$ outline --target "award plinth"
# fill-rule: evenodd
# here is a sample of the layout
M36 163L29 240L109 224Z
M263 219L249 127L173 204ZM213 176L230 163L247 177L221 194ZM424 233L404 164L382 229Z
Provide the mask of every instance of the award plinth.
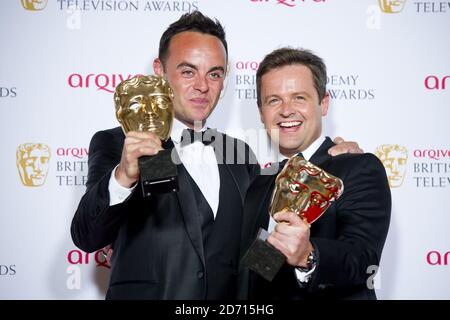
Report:
M148 197L154 194L169 193L178 191L178 174L176 165L172 162L171 157L172 149L166 149L159 151L155 156L144 156L139 158L138 161L140 173L140 178L142 190L144 197Z

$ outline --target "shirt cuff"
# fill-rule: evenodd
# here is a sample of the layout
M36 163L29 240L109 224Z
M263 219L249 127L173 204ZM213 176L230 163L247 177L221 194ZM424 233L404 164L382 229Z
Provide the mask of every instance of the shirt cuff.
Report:
M316 267L315 265L312 269L306 272L302 271L297 268L295 268L295 274L298 281L303 284L308 283L313 272L315 271Z
M115 178L115 173L117 169L118 165L113 169L113 170L110 178L108 188L110 197L110 201L109 205L112 206L123 202L128 198L135 188L136 184L130 188L127 188L120 185Z

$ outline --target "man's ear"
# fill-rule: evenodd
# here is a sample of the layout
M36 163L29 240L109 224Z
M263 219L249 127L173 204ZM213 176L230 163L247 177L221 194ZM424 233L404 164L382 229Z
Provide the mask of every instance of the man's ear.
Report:
M155 58L153 62L153 69L155 74L159 76L163 76L164 74L163 64L162 63L159 58Z
M328 92L327 92L322 100L321 104L320 102L321 112L322 116L326 116L328 111L329 105L329 100L330 100Z

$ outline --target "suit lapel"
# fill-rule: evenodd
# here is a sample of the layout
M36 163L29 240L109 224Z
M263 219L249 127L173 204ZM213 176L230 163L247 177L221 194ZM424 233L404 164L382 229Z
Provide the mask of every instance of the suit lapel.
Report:
M335 145L329 137L326 137L324 141L313 155L309 161L314 164L320 167L325 163L329 161L332 157L328 154L328 149L333 146Z
M242 204L245 199L245 193L240 183L236 181L244 181L241 176L240 170L242 166L236 166L228 164L225 157L227 147L231 147L227 143L227 135L220 133L215 129L210 130L214 130L213 136L216 137L220 135L221 137L222 149L218 144L216 146L217 140L212 144L216 158L218 164L224 164L225 167L231 175L241 198ZM234 144L232 146L235 153L236 151Z
M261 175L257 177L252 185L249 190L249 194L251 191L252 199L252 203L255 203L254 209L257 214L254 221L250 224L251 228L253 234L256 233L258 228L261 227L268 228L269 217L268 212L272 195L275 180L277 176L275 173L270 175ZM250 208L251 211L253 208Z

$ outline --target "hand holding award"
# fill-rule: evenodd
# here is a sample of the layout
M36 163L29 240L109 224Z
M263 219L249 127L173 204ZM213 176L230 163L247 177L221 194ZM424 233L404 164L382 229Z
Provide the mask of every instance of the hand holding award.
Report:
M335 200L339 198L343 191L343 182L338 178L326 172L300 156L294 156L288 161L283 169L278 175L275 181L275 187L272 196L269 212L271 216L280 211L289 211L294 212L300 216L303 220L310 224L317 220L326 210L331 204ZM266 241L268 234L266 230L260 229L258 236L249 249L243 258L243 263L249 268L271 282L287 259L283 254Z
M151 75L149 76L137 76L127 80L122 81L116 88L114 97L116 112L116 116L122 127L125 133L132 131L149 131L155 133L161 140L164 144L169 139L172 127L173 119L173 94L171 89L166 80L158 76ZM165 149L152 156L143 156L139 158L140 179L144 197L148 197L155 193L161 193L174 192L178 190L177 169L175 164L171 158L171 149Z

